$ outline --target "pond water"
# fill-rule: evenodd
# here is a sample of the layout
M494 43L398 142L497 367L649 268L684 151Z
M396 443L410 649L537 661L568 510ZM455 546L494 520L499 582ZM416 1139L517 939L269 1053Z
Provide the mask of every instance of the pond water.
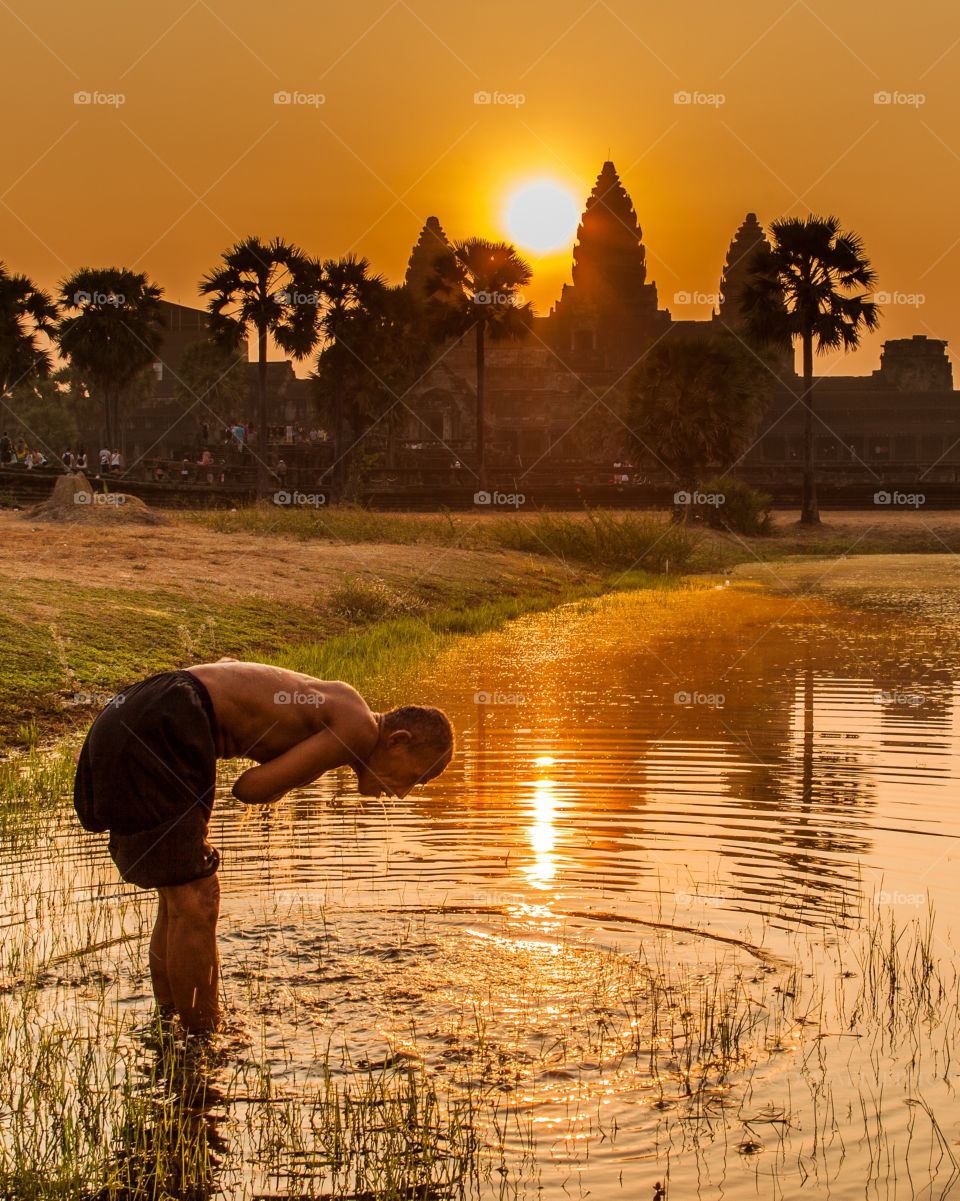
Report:
M210 835L223 854L222 954L233 1098L216 1092L205 1116L217 1136L207 1195L319 1196L331 1179L320 1160L278 1125L276 1100L386 1066L424 1074L446 1099L468 1099L490 1174L470 1186L483 1196L654 1198L659 1181L671 1197L960 1197L956 932L960 859L957 594L920 584L894 606L875 608L718 581L696 587L614 595L518 620L499 633L463 640L405 685L397 683L371 702L423 701L444 706L458 730L459 752L446 775L402 801L368 802L356 796L349 773L301 791L272 810L243 810L222 787ZM105 1015L133 1048L150 1012L144 941L151 905L120 885L99 841L78 831L67 815L34 829L29 855L15 835L5 843L1 919L9 932L26 920L37 957L60 965L40 978L63 1021L103 1034ZM249 1079L268 1073L274 1104L259 1102ZM251 1131L267 1122L274 1134L269 1156Z

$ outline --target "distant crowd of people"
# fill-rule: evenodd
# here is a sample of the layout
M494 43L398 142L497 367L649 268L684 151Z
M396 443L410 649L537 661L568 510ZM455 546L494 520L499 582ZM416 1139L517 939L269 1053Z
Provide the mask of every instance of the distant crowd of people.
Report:
M156 482L177 481L181 483L225 483L225 471L223 463L217 461L209 449L205 447L195 460L188 455L184 455L179 465L160 460L151 461L149 468L149 478Z
M87 471L91 465L85 447L67 447L57 461L56 455L51 458L44 450L30 447L24 437L11 438L6 430L0 434L0 466L21 466L27 469L61 466L68 470ZM106 447L100 450L97 464L101 474L117 473L124 469L123 453L118 449L111 450Z
M227 482L228 465L223 458L217 459L206 447L195 459L188 454L178 463L161 460L151 460L148 466L148 478L156 483L177 482L184 484L222 484ZM288 476L288 466L284 459L280 458L271 470L271 474L279 485L284 485Z
M48 456L42 450L31 448L24 438L11 439L5 430L0 437L0 466L19 466L29 469L49 466Z
M185 453L181 459L151 458L137 461L133 465L138 477L158 483L205 484L225 484L238 467L254 467L256 458L257 428L251 423L233 419L222 427L221 449L218 454L208 423L202 423L197 430L198 449L195 454ZM80 472L95 470L101 477L126 472L124 454L119 449L101 448L94 462L83 446L67 447L58 458L53 452L31 448L24 436L11 437L6 430L0 434L0 467L57 468ZM276 444L321 446L329 441L328 433L321 429L289 425L270 427L270 442ZM286 461L280 457L271 469L271 475L281 487L291 475Z
M51 459L45 450L32 449L24 437L12 438L5 429L0 436L0 467L66 467L66 471L87 471L90 466L90 460L85 447L67 447L59 457ZM100 469L101 476L124 470L124 456L120 451L103 447L97 459L97 465Z
M283 426L270 427L271 441L287 444L318 445L327 442L329 436L325 430L318 428L307 429L302 425L287 424ZM257 443L258 437L256 426L251 423L232 421L223 427L221 440L224 446L242 450ZM208 424L203 423L199 432L200 446L206 446L210 441Z

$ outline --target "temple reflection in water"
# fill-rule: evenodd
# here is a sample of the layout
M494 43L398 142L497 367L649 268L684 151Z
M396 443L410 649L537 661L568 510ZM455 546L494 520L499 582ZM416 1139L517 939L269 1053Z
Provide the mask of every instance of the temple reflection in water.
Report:
M831 922L859 906L859 861L871 851L875 811L951 778L950 740L954 719L952 671L934 658L915 667L897 648L904 635L878 619L833 619L828 629L813 604L798 608L782 598L716 590L674 599L669 619L654 598L636 597L601 601L595 615L527 618L503 633L475 641L455 669L443 664L432 687L462 732L459 760L423 802L436 841L453 838L476 853L476 871L560 896L589 887L647 900L653 891L686 898L683 903L765 914L789 924Z

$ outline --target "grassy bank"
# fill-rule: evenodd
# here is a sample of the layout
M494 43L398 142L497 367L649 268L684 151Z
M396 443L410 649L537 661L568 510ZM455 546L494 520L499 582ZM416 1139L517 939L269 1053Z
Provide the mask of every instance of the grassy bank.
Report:
M960 513L825 513L823 526L810 530L780 512L771 536L749 538L671 525L663 514L629 512L416 514L384 513L347 507L324 510L281 508L266 504L237 511L184 515L166 527L149 530L43 527L6 514L0 523L0 635L7 650L0 679L0 745L27 745L88 724L104 697L144 674L226 654L288 663L321 676L344 676L361 684L388 664L394 672L406 661L435 649L447 634L492 628L518 614L612 587L628 588L690 572L730 572L739 564L798 562L884 552L960 550Z
M519 550L609 571L636 565L654 571L718 571L745 562L772 562L793 557L835 558L846 555L960 552L960 512L883 509L823 512L821 526L800 526L797 512L776 511L769 535L747 536L710 529L699 523L683 528L671 526L666 512L596 510L564 513L536 512L505 515L485 510L467 513L424 514L379 512L346 506L324 510L284 508L262 503L239 511L196 514L192 520L224 534L250 533L309 541L323 540L351 543L388 541L396 544Z
M330 639L301 643L286 650L275 659L282 665L325 679L346 679L362 689L379 681L390 681L410 676L418 662L443 650L457 637L480 634L500 628L507 622L525 614L545 610L565 602L598 595L607 585L595 582L569 586L553 592L537 592L519 596L487 598L467 605L457 605L414 615L386 616ZM681 582L677 577L665 577L634 571L618 577L617 588L624 589L676 586ZM428 698L410 697L423 702Z
M327 678L347 678L362 688L383 671L395 674L454 635L493 629L519 615L600 592L607 586L601 577L592 575L575 582L568 576L533 572L524 580L453 583L427 579L412 588L377 577L345 576L336 587L293 606L285 600L231 600L194 586L188 594L153 589L129 590L36 580L27 595L22 587L0 585L0 638L7 649L4 672L0 676L0 740L7 746L30 746L67 731L85 729L101 707L119 688L147 674L227 655L281 663ZM646 587L658 577L635 571L619 578L617 587Z
M324 512L287 511L264 505L234 513L194 515L152 530L32 525L11 514L0 532L0 636L7 651L0 681L0 745L31 746L72 728L83 729L118 688L154 672L227 655L287 663L324 677L344 677L361 686L388 665L392 674L451 635L492 629L515 616L609 588L647 586L652 579L684 570L695 544L683 530L634 514L592 514L586 519L546 514L532 519L510 517L470 522L464 518L382 514L346 508Z
M265 503L234 511L195 514L193 520L222 534L251 534L292 538L305 541L326 540L355 544L372 543L416 544L482 550L492 549L518 551L602 571L642 569L650 572L681 571L691 563L697 541L690 531L668 523L658 514L593 510L573 514L545 512L507 516L490 513L409 514L382 512L346 506L328 509L284 508Z

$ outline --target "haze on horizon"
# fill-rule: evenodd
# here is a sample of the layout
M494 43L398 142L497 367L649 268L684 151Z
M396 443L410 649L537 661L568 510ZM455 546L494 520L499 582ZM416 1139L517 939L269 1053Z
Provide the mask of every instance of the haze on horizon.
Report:
M730 240L748 210L767 226L776 217L830 212L862 237L888 300L880 331L843 363L820 359L817 370L865 373L877 366L882 341L918 333L948 339L953 357L960 348L960 323L952 297L960 250L954 209L960 161L958 82L960 12L945 0L927 0L906 21L902 6L883 0L869 10L808 0L742 0L735 14L702 1L639 12L624 0L563 0L487 7L483 21L437 0L379 0L350 7L292 2L282 12L248 1L176 0L158 9L100 0L82 6L51 0L39 12L22 0L2 0L0 15L6 67L0 86L5 105L5 179L0 197L0 259L47 287L80 266L122 265L148 271L171 300L199 306L196 283L231 242L249 234L290 238L321 258L360 253L391 280L399 280L425 217L436 214L449 237L508 237L503 215L513 190L545 176L585 201L604 159L613 158L637 210L660 303L678 317L707 318ZM530 298L544 315L569 277L571 246L542 254L520 247L536 271ZM693 294L699 303L677 303L677 293Z

